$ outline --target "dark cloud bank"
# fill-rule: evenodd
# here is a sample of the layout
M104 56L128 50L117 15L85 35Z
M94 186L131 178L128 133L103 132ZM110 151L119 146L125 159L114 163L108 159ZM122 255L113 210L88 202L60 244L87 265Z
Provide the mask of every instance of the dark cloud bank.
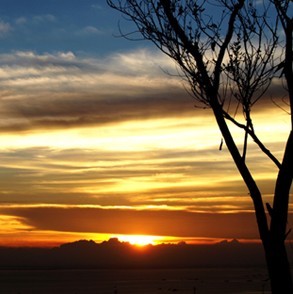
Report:
M81 208L62 208L54 207L20 208L12 208L0 209L4 215L13 215L22 218L24 223L39 230L74 232L108 233L115 234L140 234L164 236L176 236L180 237L195 236L207 238L224 238L231 239L236 238L253 239L257 239L258 235L255 223L255 218L253 213L220 214L210 213L198 213L185 211L143 210L117 209Z

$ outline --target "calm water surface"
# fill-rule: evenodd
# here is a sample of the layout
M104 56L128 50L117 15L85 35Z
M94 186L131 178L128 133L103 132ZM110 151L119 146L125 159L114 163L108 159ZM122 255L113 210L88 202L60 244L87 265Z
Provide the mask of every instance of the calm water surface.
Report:
M198 268L196 269L167 269L111 270L0 270L0 294L7 294L81 294L157 294L176 293L181 294L185 293L196 294L256 294L269 293L269 285L265 269L259 268Z

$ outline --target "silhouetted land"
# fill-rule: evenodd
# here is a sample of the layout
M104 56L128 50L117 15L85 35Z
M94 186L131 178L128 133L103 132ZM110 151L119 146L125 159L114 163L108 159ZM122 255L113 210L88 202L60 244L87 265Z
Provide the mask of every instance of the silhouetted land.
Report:
M125 242L120 242L116 239L112 239L98 244L93 241L82 240L52 248L10 248L0 247L0 292L8 294L18 293L25 294L35 293L50 294L66 294L77 293L88 294L92 293L105 294L138 294L166 294L173 292L181 293L212 294L269 293L269 287L262 246L261 244L255 244L239 243L236 239L230 242L224 241L217 244L209 245L174 244L150 245L140 248ZM293 259L293 248L289 245L288 250L291 262Z
M114 238L101 243L96 243L92 241L81 240L73 243L64 244L59 247L51 248L12 248L0 247L0 265L2 269L11 268L94 268L98 269L117 268L179 268L217 266L221 267L242 266L264 266L265 263L263 250L261 244L254 244L240 243L235 240L230 242L224 241L216 244L208 245L194 245L182 243L176 244L149 245L141 248L131 245L126 242L121 242ZM291 247L288 249L291 260L293 260L293 249Z

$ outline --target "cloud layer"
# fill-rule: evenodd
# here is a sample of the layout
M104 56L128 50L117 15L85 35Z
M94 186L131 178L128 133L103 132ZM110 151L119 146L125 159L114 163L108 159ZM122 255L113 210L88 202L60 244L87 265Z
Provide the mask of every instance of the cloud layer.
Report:
M1 131L17 131L38 128L49 128L80 127L93 124L97 125L146 118L151 118L167 116L178 116L180 107L183 114L191 111L191 100L182 89L177 79L165 76L156 63L161 56L152 56L143 50L129 55L119 55L100 60L83 58L79 59L71 52L64 53L37 55L32 52L20 52L0 56L0 76L2 88L1 95ZM149 61L138 64L134 61L140 58Z
M2 220L13 231L16 227L39 231L77 233L84 231L91 233L129 233L189 236L238 238L243 233L243 238L257 238L254 229L246 232L236 227L231 231L223 230L221 234L212 224L218 223L227 228L230 221L242 223L248 221L251 228L253 206L246 189L225 147L219 152L221 137L209 110L195 109L192 97L185 91L182 80L175 75L169 75L165 72L177 74L173 63L160 54L141 49L97 58L65 52L38 54L32 51L19 51L0 55L0 133L1 138L0 157L1 163L0 172ZM288 131L286 123L287 116L283 111L273 108L266 102L262 112L256 111L257 130L273 152L281 157L282 143ZM266 201L271 201L276 170L272 164L266 161L253 143L249 150L248 161L262 190ZM279 123L268 125L264 119L273 114ZM244 135L233 129L236 140L241 147ZM195 228L189 225L198 220L202 225ZM175 229L175 223L180 223L180 232ZM214 212L221 213L207 221ZM46 205L40 209L29 205ZM121 229L114 225L121 221ZM52 224L51 219L56 219L56 226ZM161 220L164 226L157 226ZM85 208L92 205L93 209Z

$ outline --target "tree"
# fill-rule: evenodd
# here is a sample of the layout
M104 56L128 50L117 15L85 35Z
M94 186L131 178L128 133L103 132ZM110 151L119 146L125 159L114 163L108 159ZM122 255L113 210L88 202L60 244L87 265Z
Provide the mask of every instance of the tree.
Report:
M293 139L292 128L293 122L292 107L293 103L292 66L292 38L293 18L289 16L291 0L270 0L261 2L254 0L139 0L106 0L111 7L123 13L125 17L136 25L137 31L144 39L152 41L159 49L173 59L179 66L182 72L182 77L189 83L191 91L199 107L211 108L226 145L249 191L254 207L259 234L263 245L271 284L272 293L293 293L292 278L285 243L288 234L287 229L288 206L293 173ZM289 113L291 117L291 126L282 161L278 160L267 148L257 135L254 127L251 109L262 98L275 78L283 79L288 96ZM247 163L249 137L257 144L262 152L275 164L278 169L272 206L266 202L266 210L261 192ZM238 147L229 128L228 121L243 130L243 144ZM285 37L279 38L281 29ZM241 112L243 116L236 115Z

